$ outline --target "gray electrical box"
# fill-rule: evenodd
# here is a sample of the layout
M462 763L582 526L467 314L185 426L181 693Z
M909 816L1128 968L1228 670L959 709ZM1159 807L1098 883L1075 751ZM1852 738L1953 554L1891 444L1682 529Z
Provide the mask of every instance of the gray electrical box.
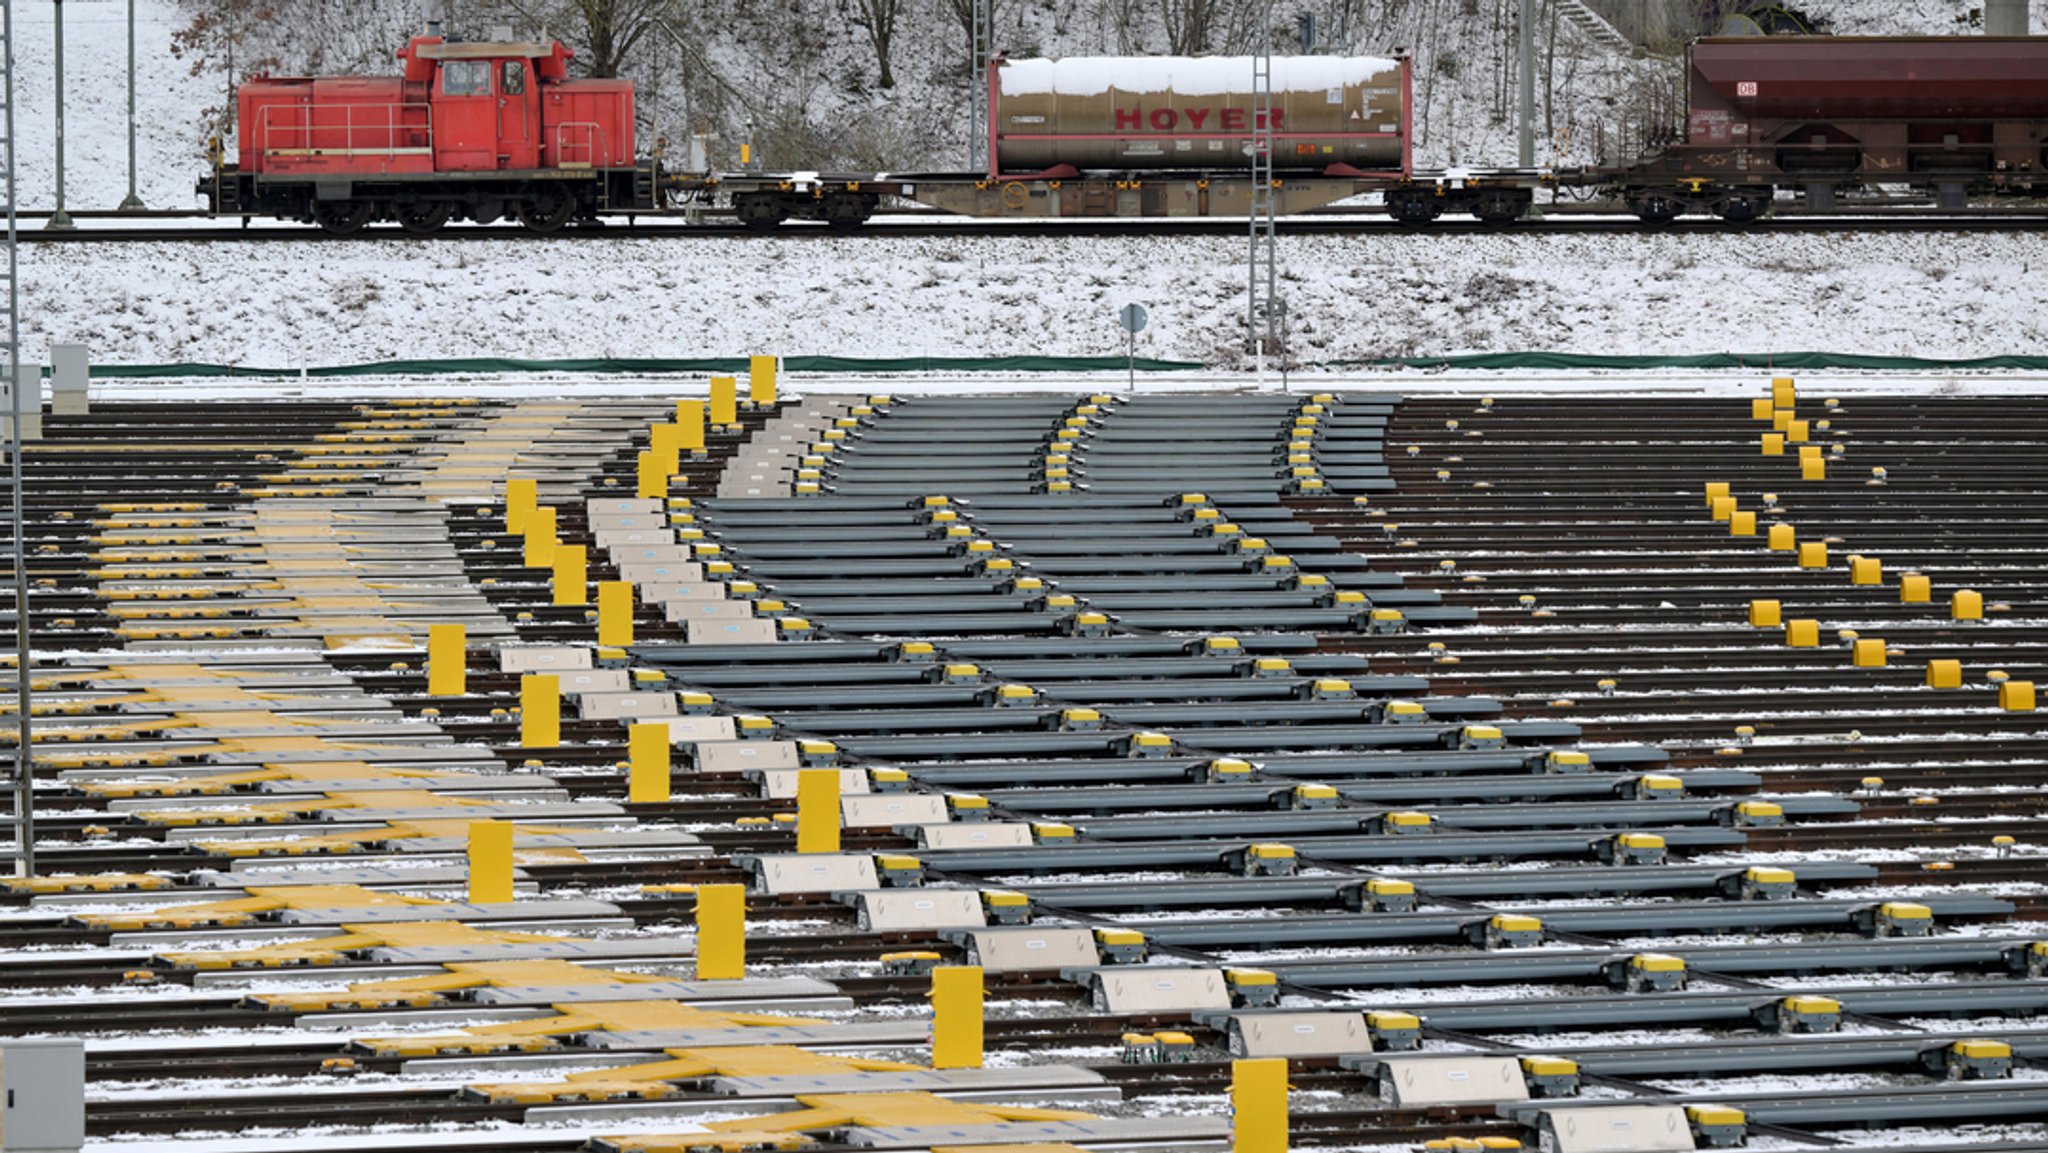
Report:
M89 348L82 344L54 344L50 346L52 415L83 415L89 411L88 395L89 381Z
M83 1144L85 1128L84 1088L85 1064L83 1042L71 1039L49 1040L11 1040L0 1044L0 1153L76 1153Z
M30 364L21 364L17 380L21 390L22 419L21 441L40 440L42 431L41 367ZM16 440L12 416L13 396L5 380L4 359L0 359L0 440L11 444Z

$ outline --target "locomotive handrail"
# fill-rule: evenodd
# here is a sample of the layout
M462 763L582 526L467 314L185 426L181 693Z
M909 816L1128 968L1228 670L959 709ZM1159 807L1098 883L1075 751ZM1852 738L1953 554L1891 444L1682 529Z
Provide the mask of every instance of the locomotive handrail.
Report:
M554 151L555 166L563 168L579 167L586 168L593 167L603 139L603 126L595 121L570 121L557 124ZM568 136L573 128L581 134L580 140L572 142Z
M275 105L262 107L255 136L265 157L430 155L433 149L431 105L423 102L388 104L343 104ZM322 146L317 136L323 133L341 133L341 147ZM290 117L290 123L273 123L273 113ZM404 113L416 112L417 120L409 120Z

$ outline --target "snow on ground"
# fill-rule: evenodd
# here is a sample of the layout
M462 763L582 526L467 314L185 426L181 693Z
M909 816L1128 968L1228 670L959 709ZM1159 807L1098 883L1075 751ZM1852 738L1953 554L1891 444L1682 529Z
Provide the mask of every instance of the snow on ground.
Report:
M63 5L65 86L66 207L71 210L116 208L127 193L127 4L122 0L71 0ZM205 129L198 110L225 100L223 77L192 77L185 63L171 56L171 37L180 20L170 0L137 0L137 192L150 209L195 207L194 185L204 166ZM55 204L55 5L46 3L14 4L17 202L22 208L47 209Z
M235 243L24 246L24 359L41 358L49 341L85 340L102 363L216 362L289 368L417 357L707 357L765 351L869 357L1121 354L1116 309L1141 301L1152 313L1139 356L1232 364L1243 296L1243 241L1228 235L1117 238L860 238L600 239L562 245L452 239L288 246ZM1311 361L1534 350L1617 355L1817 350L1959 359L2031 351L2048 344L2048 318L2030 266L2047 260L2035 235L1627 235L1617 236L1283 236L1283 282L1300 358Z

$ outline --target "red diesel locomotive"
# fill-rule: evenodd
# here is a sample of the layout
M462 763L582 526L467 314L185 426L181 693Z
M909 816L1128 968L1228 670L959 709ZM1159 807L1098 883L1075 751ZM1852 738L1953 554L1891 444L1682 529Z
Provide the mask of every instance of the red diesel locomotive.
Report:
M490 222L510 215L534 232L548 233L601 214L655 210L657 164L635 156L634 90L630 80L569 79L570 51L561 44L497 42L450 43L437 36L418 36L397 53L403 75L388 77L256 77L242 84L237 94L238 146L232 163L216 147L216 166L198 185L215 213L275 216L315 223L330 233L349 236L376 220L392 220L410 234L429 235L453 219Z

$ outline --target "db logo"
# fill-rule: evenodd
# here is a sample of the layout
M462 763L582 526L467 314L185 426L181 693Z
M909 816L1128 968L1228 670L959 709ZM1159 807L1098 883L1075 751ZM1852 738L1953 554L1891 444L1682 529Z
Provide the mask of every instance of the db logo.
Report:
M1736 87L1738 97L1756 97L1758 93L1758 82L1738 82Z

